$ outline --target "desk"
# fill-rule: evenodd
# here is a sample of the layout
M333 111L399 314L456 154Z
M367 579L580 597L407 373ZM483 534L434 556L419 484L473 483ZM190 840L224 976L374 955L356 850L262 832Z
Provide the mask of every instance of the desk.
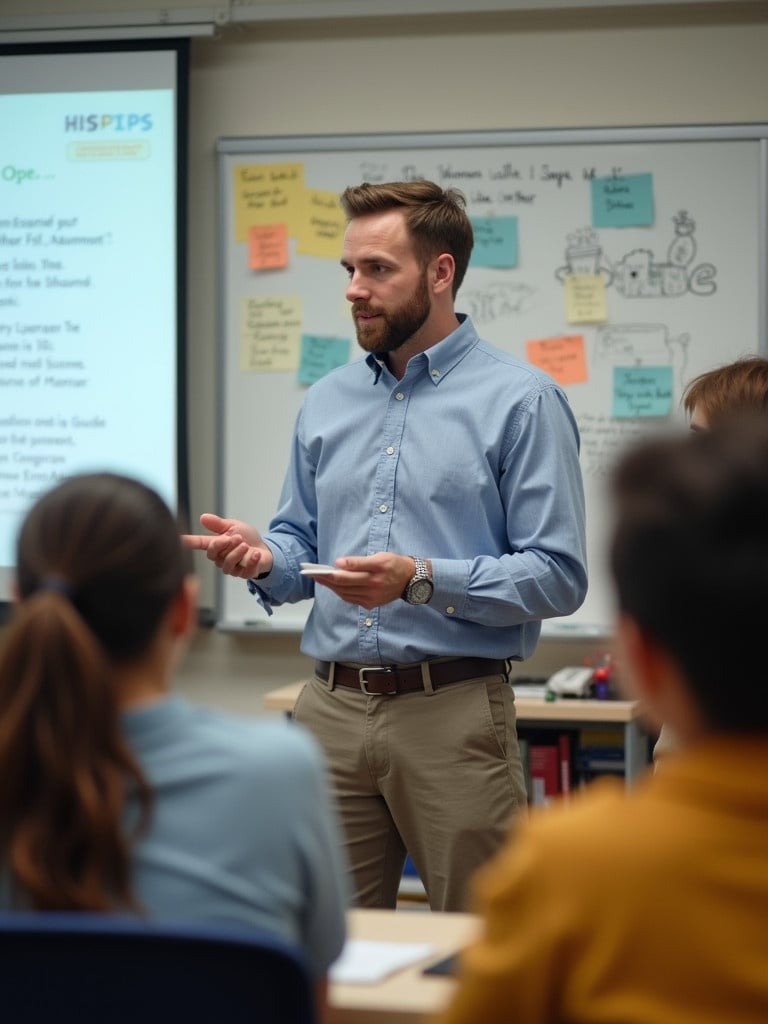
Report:
M605 700L561 698L549 703L541 698L522 697L516 698L517 722L529 726L570 726L587 725L602 726L621 725L624 735L625 759L625 777L627 782L648 766L648 743L647 736L642 727L642 709L639 701ZM302 680L282 686L267 693L264 698L264 709L290 713L306 681Z
M478 934L480 925L478 918L470 914L432 912L428 911L353 909L347 915L348 932L351 938L385 941L426 942L434 945L436 952L426 959L395 973L378 983L369 985L331 984L329 994L330 1011L327 1024L422 1024L446 1004L455 983L452 978L440 976L423 976L423 967L463 948Z

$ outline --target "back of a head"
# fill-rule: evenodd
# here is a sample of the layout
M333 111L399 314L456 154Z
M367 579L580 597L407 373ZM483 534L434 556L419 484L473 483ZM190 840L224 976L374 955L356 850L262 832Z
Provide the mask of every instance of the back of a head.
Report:
M709 427L718 426L726 420L757 415L768 415L768 359L755 355L742 358L699 375L687 385L683 397L683 405L689 416L696 410L704 416Z
M768 689L763 682L765 614L768 607L768 418L747 416L725 423L718 430L654 440L633 449L619 463L612 482L617 517L610 557L620 608L677 661L710 727L721 732L768 733Z
M113 671L117 666L134 666L151 649L164 615L190 572L190 555L183 547L174 516L157 494L140 482L108 472L70 477L39 498L21 528L17 549L18 602L0 656L0 866L8 873L18 899L37 908L99 910L131 906L129 841L121 824L127 792L135 793L139 802L138 829L146 823L150 800L147 783L120 731L120 702Z
M398 209L403 211L407 228L418 260L424 266L437 255L445 252L453 256L455 265L453 288L454 299L465 276L474 243L474 235L471 222L467 214L465 196L456 188L443 189L434 182L419 179L414 181L379 183L365 183L345 189L341 197L341 204L348 219Z
M17 558L17 585L22 602L39 590L58 589L69 597L69 601L99 641L109 658L118 663L141 655L156 630L161 615L191 569L189 555L180 542L178 527L168 507L155 492L138 481L111 472L70 477L41 497L28 514L19 535Z

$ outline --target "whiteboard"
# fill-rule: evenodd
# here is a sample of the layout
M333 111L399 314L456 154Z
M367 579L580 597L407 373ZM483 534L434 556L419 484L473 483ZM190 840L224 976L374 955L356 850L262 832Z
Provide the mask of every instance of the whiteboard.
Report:
M766 237L768 124L664 128L244 138L218 140L220 241L218 512L266 528L275 511L287 464L294 422L306 389L290 353L289 335L350 342L348 359L361 358L345 296L346 275L335 256L308 254L294 217L298 194L339 193L352 183L425 178L463 190L472 219L516 218L517 248L515 266L471 265L456 300L456 310L470 314L481 337L521 358L528 359L528 342L561 338L583 365L565 389L579 425L587 512L589 590L583 606L571 616L543 623L542 637L610 636L614 613L605 549L611 526L605 479L617 454L633 440L682 420L679 402L684 385L697 374L747 354L766 351ZM216 613L221 628L301 631L311 603L279 607L269 619L241 581L220 578ZM593 224L592 182L640 175L652 184L652 221L643 226L599 226ZM671 382L672 399L664 413L652 405L634 416L616 407L616 374L641 366ZM288 224L286 263L274 269L254 269L245 227L252 198L262 224L264 203L274 205L266 219ZM573 272L602 277L606 319L576 323L565 307L566 281ZM276 182L271 199L265 189L248 192L248 183ZM280 336L270 339L269 311L275 308ZM255 325L247 311L260 310Z

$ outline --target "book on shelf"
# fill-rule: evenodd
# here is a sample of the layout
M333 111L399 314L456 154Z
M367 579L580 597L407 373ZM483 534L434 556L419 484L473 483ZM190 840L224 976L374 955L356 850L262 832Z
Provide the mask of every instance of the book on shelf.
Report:
M625 776L626 766L623 729L609 728L540 728L536 726L522 729L518 740L529 802L533 806L547 806L554 798L565 798L577 788L602 775Z
M610 774L623 776L625 772L625 756L624 737L621 730L611 729L581 729L577 757L577 767L580 783L588 782L601 775Z
M578 741L580 746L623 746L624 740L624 733L622 728L613 726L600 728L585 726L578 729Z
M606 774L625 775L625 762L623 751L618 751L612 756L605 756L605 754L598 754L588 751L580 751L577 764L580 781L589 781L597 775Z
M560 769L558 748L550 744L531 743L529 747L529 768L531 784L530 801L534 806L546 806L560 793L559 774Z
M559 734L558 739L558 751L559 771L560 791L563 796L567 796L571 792L572 786L572 759L571 738L569 733L565 732Z
M528 735L522 739L521 754L530 804L537 806L545 806L557 797L566 797L572 791L574 783L574 753L576 746L576 734L574 730L534 730L529 731Z

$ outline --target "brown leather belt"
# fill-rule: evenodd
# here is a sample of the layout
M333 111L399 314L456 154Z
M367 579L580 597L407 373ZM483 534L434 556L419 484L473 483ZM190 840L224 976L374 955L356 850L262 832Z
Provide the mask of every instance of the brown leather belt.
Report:
M391 695L425 690L421 664L409 667L393 666L368 666L357 668L336 662L316 661L315 674L328 683L333 666L333 684L358 690L371 695ZM429 663L429 678L434 689L464 680L507 673L508 664L506 660L474 657L465 657Z

